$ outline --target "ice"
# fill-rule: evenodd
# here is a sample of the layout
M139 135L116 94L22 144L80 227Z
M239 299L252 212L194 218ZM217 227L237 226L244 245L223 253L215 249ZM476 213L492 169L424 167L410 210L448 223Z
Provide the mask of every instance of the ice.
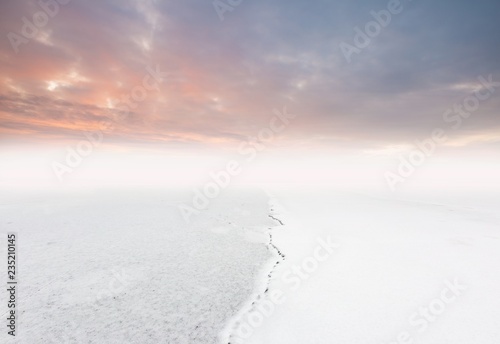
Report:
M2 238L8 230L18 232L19 315L17 343L216 343L227 321L240 310L254 291L257 278L271 254L265 244L267 227L275 224L268 216L268 204L266 194L241 190L236 193L227 192L212 202L209 208L194 217L190 223L185 222L177 207L180 202L189 202L192 190L170 190L104 190L50 194L2 194L0 205ZM1 264L0 274L5 275L5 264ZM7 246L2 245L0 251L3 257Z
M17 343L248 343L252 344L339 343L407 344L412 343L494 344L500 336L500 269L500 216L498 199L492 194L469 196L420 194L396 196L356 193L328 189L270 188L268 193L240 189L226 190L188 223L181 215L178 204L189 203L193 194L192 190L170 189L144 190L89 190L85 192L13 194L4 192L0 199L1 232L16 231L19 235L19 334ZM2 245L0 254L4 255L6 247ZM2 264L0 274L6 274Z

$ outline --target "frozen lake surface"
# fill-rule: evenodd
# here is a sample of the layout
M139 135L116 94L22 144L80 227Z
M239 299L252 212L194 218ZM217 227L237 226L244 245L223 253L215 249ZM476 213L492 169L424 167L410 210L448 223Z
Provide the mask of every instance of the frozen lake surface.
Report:
M1 194L0 205L2 237L9 231L18 232L19 310L18 343L211 343L292 344L296 343L395 344L424 343L485 344L496 343L500 337L500 269L500 210L497 197L459 197L455 195L423 195L400 199L328 190L307 190L275 189L270 193L245 190L226 191L187 224L177 207L193 198L192 190L93 191L51 194ZM5 264L0 264L0 274L6 275ZM0 254L5 256L6 245L1 245Z
M2 239L8 230L18 232L19 318L17 343L216 343L227 320L238 312L254 292L257 277L271 253L265 244L268 239L265 230L277 224L268 217L268 199L263 192L227 192L212 202L209 209L193 217L191 223L186 223L179 212L178 204L192 199L192 191L157 190L153 191L106 191L54 194L22 194L2 193L0 204ZM5 275L6 264L0 264L0 274ZM2 245L0 253L5 256L6 245Z

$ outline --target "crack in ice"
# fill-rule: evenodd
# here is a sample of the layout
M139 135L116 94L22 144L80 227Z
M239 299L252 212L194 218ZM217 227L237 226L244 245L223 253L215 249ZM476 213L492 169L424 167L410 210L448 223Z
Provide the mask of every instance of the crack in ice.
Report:
M235 336L234 334L240 325L244 317L248 314L255 310L259 301L263 299L264 295L269 291L269 287L271 282L272 276L275 271L280 263L286 259L285 255L282 252L273 242L272 230L278 226L268 228L269 241L266 245L270 251L274 251L278 258L271 269L267 275L267 281L265 286L265 290L257 295L251 303L251 308L243 314L237 317L235 321L230 334L229 335L227 343L232 344L231 339ZM269 213L269 217L283 226L284 224L281 220Z

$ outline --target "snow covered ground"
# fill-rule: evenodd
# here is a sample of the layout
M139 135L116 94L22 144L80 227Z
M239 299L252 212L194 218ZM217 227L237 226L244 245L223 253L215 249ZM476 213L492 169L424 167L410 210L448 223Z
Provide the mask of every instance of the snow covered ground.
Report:
M278 344L282 343L389 344L429 343L478 344L497 343L500 338L500 213L499 200L494 197L458 197L454 195L409 195L403 199L329 190L300 191L293 189L272 189L269 194L259 191L227 190L189 223L185 222L178 207L192 198L192 190L105 190L64 193L2 193L0 197L1 236L10 231L18 232L19 316L17 343L223 343ZM0 255L5 256L6 245L0 245ZM0 274L5 275L6 264L0 264Z
M13 342L26 344L73 343L216 343L228 319L239 311L255 291L256 278L272 255L265 244L268 240L267 227L277 225L269 216L268 200L265 194L258 192L227 193L212 202L211 207L197 216L188 225L182 218L177 206L191 197L192 190L117 191L103 190L96 191L48 194L1 193L0 210L2 244L8 231L18 231L18 277L19 281L18 302L18 334ZM0 265L0 275L5 276L6 261ZM6 245L1 244L0 255L6 257ZM1 304L6 305L6 293L1 293ZM6 308L2 308L1 318L6 318ZM2 341L7 335L2 333Z
M248 313L240 325L234 343L271 343L402 344L415 343L492 344L500 340L500 242L500 213L497 198L484 197L485 203L467 198L449 200L451 205L435 202L439 197L418 197L418 202L331 191L302 192L286 190L274 190L275 215L283 220L284 226L274 229L274 242L287 257L272 277L269 294L254 311Z

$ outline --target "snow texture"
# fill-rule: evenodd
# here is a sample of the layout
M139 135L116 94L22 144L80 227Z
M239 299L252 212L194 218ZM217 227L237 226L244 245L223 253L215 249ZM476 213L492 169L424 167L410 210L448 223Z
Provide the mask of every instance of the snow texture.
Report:
M210 207L195 216L188 225L181 216L178 205L191 200L192 190L117 191L103 190L63 194L3 194L0 200L1 238L0 254L6 257L6 231L18 232L19 315L18 334L13 342L26 344L39 343L180 343L217 343L226 322L244 306L254 291L257 278L272 255L267 246L269 227L276 224L269 216L268 199L264 193L247 191L227 192L211 202ZM0 275L5 276L6 264L0 264ZM6 293L1 293L1 305L6 304Z
M296 343L375 344L443 343L466 344L473 343L488 344L500 342L500 271L500 210L498 197L492 194L472 199L467 195L448 197L437 195L418 196L416 201L332 191L307 192L275 189L273 193L274 203L280 205L280 211L275 215L286 224L274 232L273 241L285 254L287 259L280 265L268 289L283 292L282 302L275 305L274 310L264 315L264 321L253 329L250 336L234 342L252 344L292 344ZM299 266L304 274L304 267L320 246L318 242L329 237L339 245L327 260L320 262L315 270L299 280L292 269ZM436 202L447 197L449 203Z

